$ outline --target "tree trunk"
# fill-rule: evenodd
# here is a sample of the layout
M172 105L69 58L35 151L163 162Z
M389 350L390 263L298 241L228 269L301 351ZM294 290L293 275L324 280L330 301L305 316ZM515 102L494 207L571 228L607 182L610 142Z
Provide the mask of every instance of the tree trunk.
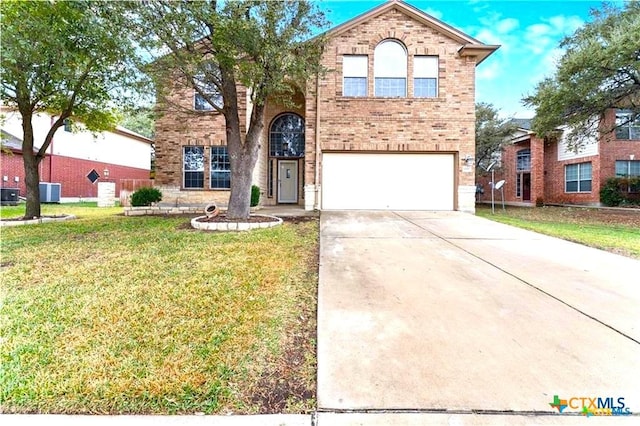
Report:
M39 218L41 214L39 183L40 180L38 167L42 157L38 155L34 154L34 138L31 115L27 114L22 114L23 125L23 142L22 146L23 158L23 163L25 172L26 198L26 207L25 218Z
M228 127L227 134L227 145L230 158L231 176L231 190L227 216L232 219L245 219L249 217L250 213L250 204L252 180L253 171L257 161L263 127L264 129L264 105L255 105L253 109L249 127L244 143L242 143L242 137L238 121L238 126Z

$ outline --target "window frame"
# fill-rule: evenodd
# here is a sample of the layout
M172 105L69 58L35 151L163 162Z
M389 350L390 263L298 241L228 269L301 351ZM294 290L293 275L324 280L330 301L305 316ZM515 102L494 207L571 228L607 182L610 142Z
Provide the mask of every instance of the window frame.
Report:
M343 77L342 96L349 97L368 97L368 70L369 68L367 55L343 55ZM347 82L359 81L357 88L361 88L363 79L364 81L364 93L359 91L355 92L350 92L349 90L356 87L356 85L347 84ZM364 63L357 64L358 60L359 61ZM364 65L364 71L362 68Z
M224 107L224 100L222 95L214 83L204 81L205 77L205 73L201 73L194 76L193 81L194 86L193 107L194 111L207 112L215 112ZM197 89L209 96L212 97L216 106L211 105L207 99Z
M183 158L182 165L182 188L192 190L197 189L204 189L205 165L205 151L204 146L187 145L182 147L182 154ZM197 149L201 151L202 160L201 162L202 164L200 168L196 169L187 169L187 151L193 151ZM194 180L191 176L188 180L187 177L187 173L195 174L196 173L201 174L200 180L202 185L198 186L187 185L187 182L198 182L198 180Z
M439 56L431 55L417 55L413 57L414 64L413 87L413 97L422 99L435 98L439 97ZM423 88L418 82L423 80L428 81L434 81L434 93L419 93L419 88L428 92L430 88ZM424 60L435 60L435 70L429 64L420 65L418 64Z
M640 178L640 160L615 160L615 176L618 178L633 178L637 177ZM629 184L627 187L627 193L640 193L640 184L634 185ZM623 173L619 173L619 164L624 164L626 171ZM637 166L638 171L636 173L635 169L632 174L632 164Z
M588 193L592 192L593 167L591 162L583 162L581 163L566 164L564 171L564 193ZM574 166L577 170L577 174L575 179L568 180L567 176L570 168L574 168ZM588 179L583 177L583 169L588 165L589 167L589 175ZM576 182L576 190L569 190L569 184ZM589 190L583 189L583 182L589 182L588 189Z
M615 119L616 125L615 132L615 136L617 140L640 140L640 116L633 121L630 120L630 117L634 114L628 110L622 110L618 109L620 110L616 110ZM623 121L627 121L622 124Z
M374 50L374 96L380 98L406 98L408 91L407 77L408 71L408 53L405 45L398 40L394 39L385 39L378 44ZM400 50L393 52L385 52L386 46L396 45ZM402 81L402 93L398 90L392 87ZM388 90L393 89L393 93L383 93L383 90Z
M530 148L524 148L516 152L516 172L531 172L531 152Z
M219 145L217 146L211 146L209 150L210 157L209 160L210 169L209 174L209 188L215 190L231 190L231 170L228 149L226 145ZM213 184L220 182L220 179L214 178L214 172L220 172L228 174L228 178L223 181L228 182L228 186L218 186ZM214 160L222 156L222 162L217 165L221 164L223 168L214 168ZM223 150L223 153L214 153L214 151L220 151Z
M269 149L269 157L297 159L295 158L304 158L306 149L305 137L306 125L304 118L297 113L289 112L285 112L274 118L269 127L268 139ZM288 116L296 119L301 126L296 129L301 131L292 131L286 132L275 128L281 120L286 120ZM293 142L297 143L294 150L293 143L283 140L286 134L295 139ZM284 151L283 143L287 143L287 150ZM281 140L276 136L283 136ZM301 149L301 152L296 152Z

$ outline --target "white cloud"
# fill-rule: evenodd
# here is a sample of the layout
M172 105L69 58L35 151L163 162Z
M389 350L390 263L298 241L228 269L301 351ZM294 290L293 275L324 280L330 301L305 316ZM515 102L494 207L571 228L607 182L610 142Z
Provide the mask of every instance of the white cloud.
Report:
M508 33L515 29L519 26L519 22L517 19L511 18L507 18L499 21L495 26L496 30L500 33L503 34Z

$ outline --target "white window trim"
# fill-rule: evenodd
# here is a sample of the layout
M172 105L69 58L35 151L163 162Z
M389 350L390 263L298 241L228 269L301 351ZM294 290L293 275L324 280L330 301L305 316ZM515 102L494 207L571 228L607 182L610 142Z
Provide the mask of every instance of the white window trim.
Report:
M421 55L416 55L414 58L414 97L421 98L437 98L439 95L439 56ZM416 85L415 83L416 79L435 79L436 92L434 97L427 96L416 96Z
M342 92L343 96L354 97L368 97L368 55L343 55L343 81ZM345 82L347 78L365 78L365 95L359 95L345 94Z
M591 193L593 190L593 164L590 162L584 162L580 163L566 164L564 167L564 193L570 194L587 193ZM577 179L568 181L567 178L567 169L572 166L576 166L578 171ZM581 173L583 165L590 164L591 166L591 175L589 179L584 179L581 177ZM591 190L587 191L582 191L580 188L580 181L586 181L591 181ZM567 191L567 182L576 182L578 183L576 191Z

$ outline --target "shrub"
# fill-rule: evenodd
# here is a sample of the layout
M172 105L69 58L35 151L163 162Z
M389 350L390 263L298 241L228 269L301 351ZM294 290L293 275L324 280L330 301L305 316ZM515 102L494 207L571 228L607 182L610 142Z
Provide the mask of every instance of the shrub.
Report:
M618 206L625 198L622 193L620 179L616 178L609 178L605 183L600 192L600 202L606 206Z
M131 195L131 206L149 206L153 203L158 202L162 200L162 193L158 189L150 187L141 187Z
M250 206L253 207L257 206L259 202L260 198L260 189L257 185L252 185L251 189L251 193Z

